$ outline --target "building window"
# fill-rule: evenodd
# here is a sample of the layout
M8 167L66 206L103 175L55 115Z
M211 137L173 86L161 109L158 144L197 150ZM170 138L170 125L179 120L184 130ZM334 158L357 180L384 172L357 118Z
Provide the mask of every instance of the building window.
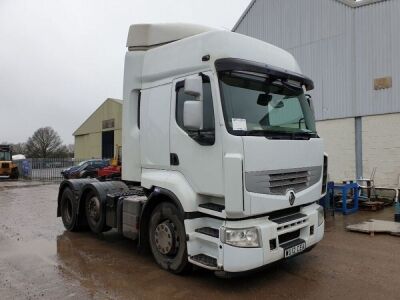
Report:
M103 130L106 129L114 128L115 124L115 119L109 119L107 120L103 120L102 123L102 128Z

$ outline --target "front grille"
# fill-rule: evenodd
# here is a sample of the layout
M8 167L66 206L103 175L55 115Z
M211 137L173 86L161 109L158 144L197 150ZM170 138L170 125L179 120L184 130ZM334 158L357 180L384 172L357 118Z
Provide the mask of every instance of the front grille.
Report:
M315 167L292 169L269 171L262 171L246 172L245 177L247 191L264 194L269 194L282 195L286 194L288 190L292 190L295 192L299 192L315 184L320 180L322 168L320 165Z
M10 164L8 163L2 163L1 167L3 168L7 168L7 170L10 166Z
M270 192L273 194L285 194L287 190L292 190L296 192L303 190L308 186L309 178L310 175L308 171L302 171L298 172L283 173L271 174L269 176L269 182Z
M286 242L290 241L294 239L299 238L300 234L300 229L297 230L283 234L282 234L278 236L279 244L282 244Z
M271 220L280 218L284 217L288 215L295 214L300 212L302 206L294 206L292 207L291 207L280 210L275 211L268 214L269 219Z
M307 215L300 213L295 213L295 214L283 216L278 218L272 219L270 219L271 221L276 223L278 224L282 224L295 221L299 219L302 219L307 217Z

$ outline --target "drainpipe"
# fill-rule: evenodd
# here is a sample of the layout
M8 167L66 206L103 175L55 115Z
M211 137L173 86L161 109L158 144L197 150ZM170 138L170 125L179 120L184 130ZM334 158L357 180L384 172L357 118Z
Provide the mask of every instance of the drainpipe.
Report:
M363 173L362 146L362 118L360 117L355 117L355 149L356 169L356 179L359 179L363 177Z

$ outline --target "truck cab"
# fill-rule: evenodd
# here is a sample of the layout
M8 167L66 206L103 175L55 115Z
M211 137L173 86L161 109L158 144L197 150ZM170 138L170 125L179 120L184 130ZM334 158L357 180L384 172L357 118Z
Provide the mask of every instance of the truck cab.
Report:
M58 216L62 216L67 229L74 230L86 221L94 232L114 227L127 237L139 240L139 246L149 248L158 264L173 273L180 273L195 265L223 274L249 271L298 254L310 249L323 238L324 230L323 209L316 203L326 192L327 157L324 153L323 142L316 131L312 102L306 92L313 89L313 81L304 75L291 54L270 44L236 33L197 25L179 24L140 24L131 26L128 37L124 76L122 168L122 182L66 181L60 185Z
M19 175L18 168L16 164L12 162L12 155L11 146L9 145L0 145L0 178L3 178L18 179Z

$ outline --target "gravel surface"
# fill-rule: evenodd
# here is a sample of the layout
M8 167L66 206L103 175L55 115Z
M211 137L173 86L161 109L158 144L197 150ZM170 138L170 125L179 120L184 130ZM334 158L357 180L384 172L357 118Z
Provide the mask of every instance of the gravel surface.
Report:
M65 231L61 221L56 215L58 185L22 186L18 184L10 187L9 182L0 182L0 299L184 299L323 299L399 299L400 291L400 238L383 234L372 237L366 234L347 232L343 229L346 225L373 218L391 220L393 216L393 207L377 212L362 212L344 217L338 213L334 219L328 216L325 237L321 243L310 252L275 265L264 270L245 277L232 279L218 279L210 272L203 270L195 270L192 274L184 276L176 276L159 269L150 255L138 253L135 242L122 238L114 231L98 236L89 232L79 233L70 233Z

